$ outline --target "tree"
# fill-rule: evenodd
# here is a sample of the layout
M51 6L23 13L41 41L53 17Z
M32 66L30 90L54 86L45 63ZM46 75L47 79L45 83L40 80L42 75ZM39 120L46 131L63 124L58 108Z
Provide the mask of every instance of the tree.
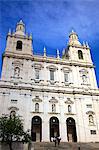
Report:
M31 139L29 133L28 135L28 131L26 132L24 132L23 127L23 125L22 121L19 116L14 116L16 115L12 116L9 116L5 115L1 117L0 120L0 137L2 141L2 142L6 142L9 146L10 150L14 150L12 148L12 142L15 141L29 142L30 140Z

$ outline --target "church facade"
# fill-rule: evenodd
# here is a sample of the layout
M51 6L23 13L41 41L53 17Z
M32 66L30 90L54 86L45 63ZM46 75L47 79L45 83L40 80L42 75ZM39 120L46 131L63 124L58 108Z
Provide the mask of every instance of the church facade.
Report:
M87 43L80 44L77 33L72 31L69 36L69 41L67 47L63 51L62 59L59 55L59 50L57 50L57 58L46 56L46 48L44 48L44 55L42 56L34 55L32 45L32 35L28 36L25 31L25 24L21 21L16 24L16 31L13 33L9 32L7 36L7 41L6 48L4 53L3 58L2 74L0 82L0 117L3 114L13 114L21 116L23 120L24 124L24 129L29 130L33 141L51 141L54 136L60 136L63 142L99 142L99 90L97 85L93 62L91 58L90 49Z

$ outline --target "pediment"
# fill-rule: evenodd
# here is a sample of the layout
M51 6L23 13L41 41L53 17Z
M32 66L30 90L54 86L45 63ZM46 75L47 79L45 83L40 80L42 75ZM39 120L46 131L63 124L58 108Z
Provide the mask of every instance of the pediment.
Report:
M58 101L59 100L55 99L55 97L51 97L53 98L48 101L51 103L58 103Z
M13 111L18 111L19 109L19 108L12 106L7 109Z
M63 67L60 69L64 72L71 72L71 69L68 67Z
M86 114L90 115L94 115L95 113L92 111L87 111Z
M31 100L34 102L42 102L42 99L39 98L39 96L37 96L33 99Z
M47 66L47 69L52 70L59 70L57 69L59 68L54 65L51 65Z
M79 72L82 74L88 74L88 71L85 69L81 69Z
M35 63L31 66L35 68L35 69L39 69L39 71L42 67L43 69L43 65L39 63Z
M64 102L67 104L73 104L74 102L72 100L68 99Z
M21 67L23 65L22 61L15 60L17 61L13 61L12 64L15 68L17 66Z

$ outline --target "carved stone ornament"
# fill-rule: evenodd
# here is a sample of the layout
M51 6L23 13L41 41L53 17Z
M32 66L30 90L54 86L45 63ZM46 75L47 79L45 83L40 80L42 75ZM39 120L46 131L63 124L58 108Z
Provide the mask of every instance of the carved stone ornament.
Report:
M68 67L63 67L60 69L64 72L71 72L72 70Z
M59 100L55 99L55 97L51 97L53 98L48 101L51 103L58 103L58 101Z
M81 74L86 74L84 75L88 74L88 71L86 69L82 69L79 71Z
M71 100L70 99L70 98L66 98L68 99L64 102L67 104L72 104L75 103Z
M16 60L17 61L12 62L12 65L15 67L22 67L23 65L24 64L20 61Z
M92 111L87 111L86 114L90 115L94 115L95 113Z
M39 98L39 96L37 96L33 99L31 100L34 102L42 102L42 99Z
M18 111L19 109L19 108L12 106L7 109L13 111Z
M58 69L59 68L53 65L48 65L50 66L45 67L50 70L55 70L53 71L58 70Z
M36 63L35 63L31 66L34 67L36 69L41 70L41 68L44 68L42 64Z

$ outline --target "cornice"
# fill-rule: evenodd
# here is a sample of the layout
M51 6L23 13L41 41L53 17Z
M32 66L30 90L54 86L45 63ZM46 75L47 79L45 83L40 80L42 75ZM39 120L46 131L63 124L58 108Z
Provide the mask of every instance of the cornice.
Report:
M93 68L96 67L91 63L85 62L81 62L69 60L65 60L61 58L59 59L52 57L46 57L46 58L42 56L38 55L40 56L28 54L22 54L11 52L10 52L6 50L6 51L3 56L3 57L7 57L11 58L9 57L19 59L24 59L33 61L38 62L44 62L54 64L66 65L71 66L76 66Z
M94 90L90 90L82 89L75 88L75 89L71 87L72 88L57 87L57 85L55 89L55 87L50 87L43 85L39 86L41 85L37 86L36 85L32 86L34 85L30 86L23 86L19 85L21 86L17 85L13 85L9 84L10 85L6 84L7 85L2 84L1 83L0 88L10 89L23 90L30 90L32 93L32 91L45 92L56 93L71 94L75 95L76 94L83 95L98 96L99 96L99 90L98 89Z

